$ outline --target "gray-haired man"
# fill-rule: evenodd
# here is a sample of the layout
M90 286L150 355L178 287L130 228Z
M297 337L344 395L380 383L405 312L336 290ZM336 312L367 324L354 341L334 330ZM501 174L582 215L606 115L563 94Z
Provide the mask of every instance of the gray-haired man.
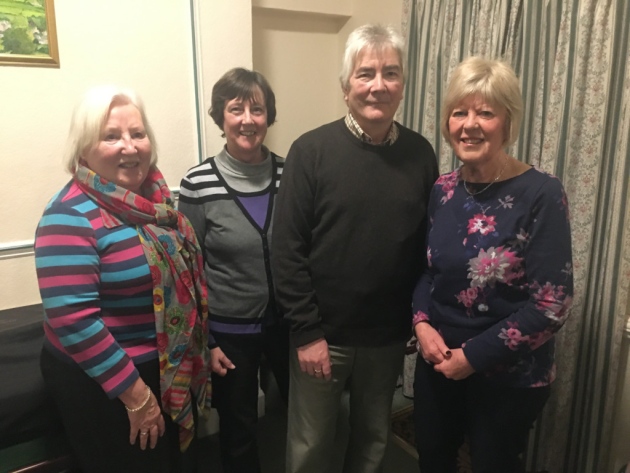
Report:
M403 40L394 29L367 24L352 32L347 41L341 76L342 90L349 110L346 117L306 133L294 142L287 157L275 213L272 261L278 299L290 321L292 346L287 453L287 473L323 473L329 471L341 394L346 386L350 392L350 438L345 457L344 472L369 473L381 471L389 430L389 419L395 383L401 368L405 344L411 333L411 293L423 265L425 217L430 190L438 174L434 149L422 136L394 122L394 115L403 96Z

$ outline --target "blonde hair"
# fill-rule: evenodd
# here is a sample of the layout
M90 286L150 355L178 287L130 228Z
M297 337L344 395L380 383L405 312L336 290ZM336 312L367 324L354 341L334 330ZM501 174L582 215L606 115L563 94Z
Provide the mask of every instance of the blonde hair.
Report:
M505 142L506 147L511 145L518 139L523 113L523 102L518 79L513 69L505 62L487 59L477 56L472 56L461 62L454 71L448 85L444 100L441 117L441 132L444 138L450 143L450 135L448 126L450 115L462 100L472 95L479 95L486 101L493 105L505 108L509 127Z
M94 87L88 90L73 111L70 127L63 158L65 167L72 175L75 171L82 155L86 149L91 147L99 141L101 130L105 123L113 106L131 104L135 106L140 113L147 135L151 144L151 165L157 164L157 146L152 129L148 122L142 101L134 91L109 85Z

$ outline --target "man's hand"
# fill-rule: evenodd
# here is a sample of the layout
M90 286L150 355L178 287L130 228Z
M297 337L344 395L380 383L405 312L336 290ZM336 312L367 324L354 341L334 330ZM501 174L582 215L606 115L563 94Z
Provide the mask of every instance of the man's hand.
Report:
M322 338L308 344L297 348L297 354L301 370L311 375L319 378L323 377L328 382L331 378L331 366L329 354L328 345L325 339Z

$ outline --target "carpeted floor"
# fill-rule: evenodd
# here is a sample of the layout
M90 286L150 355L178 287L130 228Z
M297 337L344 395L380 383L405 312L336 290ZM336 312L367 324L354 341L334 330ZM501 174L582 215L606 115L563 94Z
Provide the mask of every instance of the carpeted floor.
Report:
M391 427L393 436L397 443L406 451L415 458L417 459L418 455L415 446L415 434L413 422L413 406L408 406L392 414Z
M391 426L395 441L406 451L417 460L418 456L415 446L415 433L413 421L413 406L408 406L392 414ZM465 444L459 449L458 464L458 473L472 473L469 453L467 444Z

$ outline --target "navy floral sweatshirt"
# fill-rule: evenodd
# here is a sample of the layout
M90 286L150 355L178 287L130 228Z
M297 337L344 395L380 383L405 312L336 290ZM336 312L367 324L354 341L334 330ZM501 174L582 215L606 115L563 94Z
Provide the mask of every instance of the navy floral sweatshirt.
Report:
M496 183L484 190L484 184L471 191L484 191L472 196L465 190L459 169L440 177L433 188L428 210L429 224L427 239L428 267L418 282L414 294L414 324L426 320L440 332L449 348L463 348L465 355L475 371L484 374L498 383L515 387L533 387L547 385L555 379L554 335L568 318L573 292L571 240L567 199L560 181L552 176L533 168L518 176ZM476 185L468 183L469 190Z

